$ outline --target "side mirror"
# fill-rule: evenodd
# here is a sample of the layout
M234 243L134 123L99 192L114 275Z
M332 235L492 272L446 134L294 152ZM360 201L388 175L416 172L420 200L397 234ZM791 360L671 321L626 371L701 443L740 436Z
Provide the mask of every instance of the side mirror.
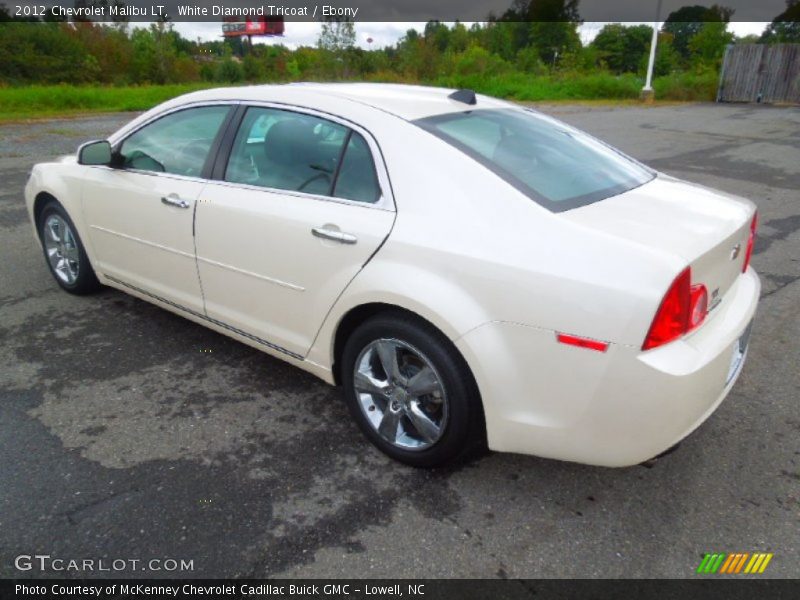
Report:
M78 148L78 163L82 165L100 165L107 166L111 164L112 160L112 151L110 143L105 140L89 141Z

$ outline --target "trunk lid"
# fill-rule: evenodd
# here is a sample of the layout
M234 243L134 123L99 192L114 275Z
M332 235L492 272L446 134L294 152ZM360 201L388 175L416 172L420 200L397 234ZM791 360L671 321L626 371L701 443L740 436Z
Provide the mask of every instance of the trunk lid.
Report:
M717 305L742 271L755 205L748 200L659 174L655 179L638 188L593 204L566 212L559 215L583 226L657 250L679 256L692 268L692 283L702 283L707 287L710 311Z

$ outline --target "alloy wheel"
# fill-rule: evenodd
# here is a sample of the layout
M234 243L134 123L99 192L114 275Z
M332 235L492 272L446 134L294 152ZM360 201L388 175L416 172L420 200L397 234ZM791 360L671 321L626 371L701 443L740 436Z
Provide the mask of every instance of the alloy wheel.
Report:
M45 220L44 231L44 243L47 256L51 269L60 280L68 285L73 285L77 280L79 273L79 251L75 236L67 222L59 214L52 214Z
M362 350L355 362L354 375L354 386L359 406L370 424L385 441L403 450L420 451L431 447L440 439L446 427L448 415L448 400L442 380L432 362L421 352L406 342L396 339L379 339L371 342Z

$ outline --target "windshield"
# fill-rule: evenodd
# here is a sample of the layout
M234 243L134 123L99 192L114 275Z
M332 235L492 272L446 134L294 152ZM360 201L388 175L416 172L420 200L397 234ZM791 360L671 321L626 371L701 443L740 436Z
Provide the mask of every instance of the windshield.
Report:
M529 110L509 108L478 110L440 115L417 120L416 124L448 142L487 167L538 203L555 213L586 205L619 194L639 186L654 178L655 173L637 162L590 136L561 122Z

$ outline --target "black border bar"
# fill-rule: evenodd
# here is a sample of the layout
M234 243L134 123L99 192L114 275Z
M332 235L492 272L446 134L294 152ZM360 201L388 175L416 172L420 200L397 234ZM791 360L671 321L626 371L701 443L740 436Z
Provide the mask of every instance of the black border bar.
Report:
M0 597L6 600L46 598L77 600L96 598L118 598L146 600L168 598L175 600L202 599L225 600L285 600L303 598L322 600L378 600L402 598L406 600L488 600L599 599L640 600L653 599L764 600L797 598L800 591L798 580L777 580L743 576L728 578L713 575L684 580L635 579L627 580L594 579L572 580L518 580L508 579L486 580L360 580L352 579L330 580L219 580L163 579L159 580L81 579L0 580Z
M513 0L325 0L200 0L18 0L0 0L12 17L50 20L57 16L74 20L112 21L119 20L135 21L216 22L228 17L245 16L237 11L245 9L257 17L282 17L286 21L318 21L328 18L346 18L358 22L426 22L431 20L472 22L496 19L519 21L643 22L664 21L669 14L682 7L698 5L708 7L719 5L732 10L729 20L747 22L770 22L782 15L782 20L800 21L800 4L787 11L787 0L660 0L602 0L566 0L562 3L531 0L524 10L512 10ZM76 14L76 8L84 11Z

